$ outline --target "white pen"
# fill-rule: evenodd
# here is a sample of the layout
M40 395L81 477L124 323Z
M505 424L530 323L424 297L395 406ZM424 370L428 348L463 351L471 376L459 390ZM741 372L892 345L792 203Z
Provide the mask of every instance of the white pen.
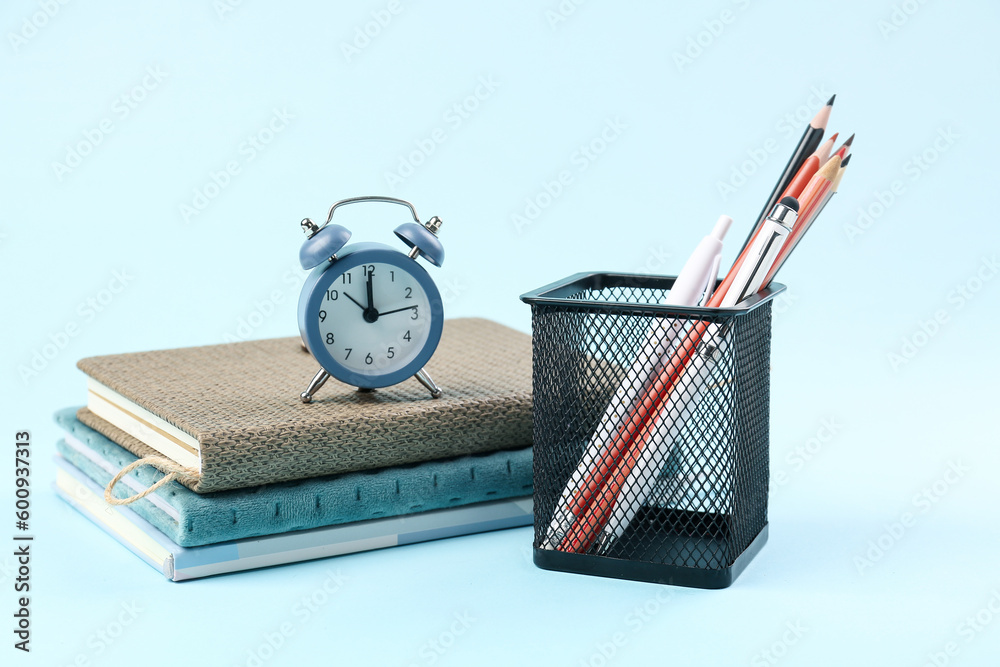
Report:
M726 297L726 301L732 301L728 305L735 305L759 291L765 278L795 222L799 205L794 197L784 197L765 219L747 252L746 258L740 267Z
M597 462L603 459L623 421L631 412L657 374L658 369L672 357L674 343L689 321L670 318L660 318L649 328L640 354L636 357L608 406L597 427L577 468L570 477L555 508L542 548L555 549L577 517L570 508L573 498L583 485L589 472ZM721 259L722 242L732 223L732 217L721 215L711 233L701 241L685 264L664 300L665 305L695 306L714 289Z

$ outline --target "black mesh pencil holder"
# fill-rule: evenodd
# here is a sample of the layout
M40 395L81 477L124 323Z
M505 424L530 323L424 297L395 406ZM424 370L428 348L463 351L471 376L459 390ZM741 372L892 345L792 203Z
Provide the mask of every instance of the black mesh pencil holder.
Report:
M769 465L769 369L772 299L785 288L777 284L733 308L682 307L661 305L675 278L632 274L581 273L521 296L532 307L534 432L534 562L545 569L704 588L727 588L766 542Z

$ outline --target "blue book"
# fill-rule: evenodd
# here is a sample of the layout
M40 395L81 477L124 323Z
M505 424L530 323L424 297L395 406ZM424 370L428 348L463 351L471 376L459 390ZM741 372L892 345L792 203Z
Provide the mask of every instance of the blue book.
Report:
M103 489L63 458L57 455L56 491L66 501L140 558L173 582L371 550L528 525L532 523L532 498L528 496L429 511L414 514L335 525L194 547L181 547L126 506L109 506L103 499Z
M73 408L56 413L56 421L66 432L58 445L56 490L67 501L150 564L175 581L259 567L531 524L531 448L459 457L416 464L203 494L199 494L173 481L127 506L112 506L104 501L104 487L116 473L136 460L136 456L77 420ZM116 490L118 496L140 493L163 477L156 469L141 468L124 477Z

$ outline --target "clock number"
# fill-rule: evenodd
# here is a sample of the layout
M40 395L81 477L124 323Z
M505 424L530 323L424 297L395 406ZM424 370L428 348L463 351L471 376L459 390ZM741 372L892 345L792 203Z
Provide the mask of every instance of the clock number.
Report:
M345 357L345 361L346 360L348 359L353 348L345 348L345 349L347 353Z
M367 354L365 358L365 362L367 365L371 365L374 361L371 354Z
M411 335L409 330L408 329L404 335L403 334L403 339L410 343L411 340Z
M405 298L407 299L411 299L412 297L412 289L411 287L407 287L405 288L406 292Z
M327 333L326 336L326 343L327 345L331 345L335 343L334 333Z
M391 282L394 282L395 278L394 277L394 271L392 270L390 270Z
M320 310L318 313L320 321L320 322L324 322L328 313L324 310Z
M417 320L419 316L418 311L418 306L414 306L412 315L411 320Z
M393 347L389 347L387 353L387 357L390 359L394 358L395 355Z
M339 292L336 290L327 290L326 295L327 300L337 300L339 297Z
M342 283L345 284L351 284L352 282L352 274L348 273L344 273L343 275L342 273Z
M363 276L367 277L369 275L373 275L375 270L375 265L362 265Z

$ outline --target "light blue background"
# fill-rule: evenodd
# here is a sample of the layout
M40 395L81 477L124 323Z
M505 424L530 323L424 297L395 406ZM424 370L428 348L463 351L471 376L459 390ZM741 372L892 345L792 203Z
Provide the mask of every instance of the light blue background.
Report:
M998 5L982 2L583 2L563 22L550 19L560 2L400 2L401 11L350 59L342 50L389 2L339 3L191 2L68 2L47 19L36 2L17 0L0 9L3 129L0 133L0 264L3 268L2 441L10 452L15 431L30 428L34 444L34 652L27 658L11 649L12 558L0 557L5 664L139 663L241 665L286 621L295 630L266 665L329 664L429 665L506 664L923 664L953 641L952 665L990 664L1000 650L1000 618L984 611L978 632L962 624L986 607L1000 587L997 515L996 336L999 281L988 265L1000 246L995 210L998 86ZM84 401L84 378L73 365L84 356L294 334L301 217L321 218L339 197L381 193L411 198L421 216L441 215L448 261L436 274L450 316L488 316L527 332L530 312L517 295L580 270L675 272L721 212L736 218L724 259L729 264L807 119L832 92L838 93L830 130L857 134L855 157L838 194L780 277L790 288L774 319L771 541L730 590L709 592L544 572L530 564L530 531L525 528L172 586L51 495L54 409ZM392 208L351 222L357 238L393 242L390 230L406 216ZM565 169L571 181L530 224L518 229L512 219ZM294 610L333 570L349 578L328 602L304 618ZM232 160L240 171L186 222L181 210ZM384 176L429 138L435 150L393 190ZM717 184L775 143L778 150L725 199ZM103 123L112 130L67 174L53 166ZM611 122L621 129L599 157L581 161L578 152ZM142 612L109 646L96 639L133 602ZM35 353L59 342L37 374L23 377ZM277 131L254 153L246 142L273 123ZM904 364L890 362L907 340L921 345ZM680 67L674 57L700 39L705 46ZM449 111L479 90L466 119ZM873 213L868 229L851 236L862 209ZM460 634L450 635L456 613L473 618ZM6 455L0 480L10 490L13 457ZM13 532L6 490L1 535ZM117 271L127 283L118 294L105 293ZM145 81L134 110L120 101ZM959 299L954 289L971 281L974 299ZM934 504L917 497L937 482ZM433 653L432 640L452 644L443 654ZM891 526L912 514L902 535Z

